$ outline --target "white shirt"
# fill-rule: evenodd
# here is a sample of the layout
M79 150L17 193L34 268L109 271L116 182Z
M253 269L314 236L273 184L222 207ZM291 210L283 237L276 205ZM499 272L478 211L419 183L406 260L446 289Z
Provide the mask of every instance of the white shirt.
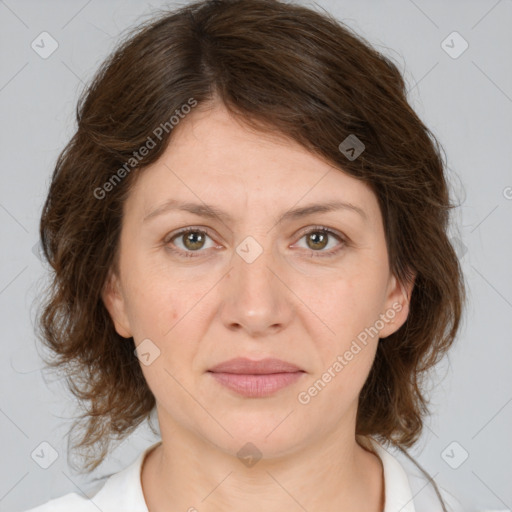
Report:
M90 499L81 496L76 493L70 493L24 512L99 512L148 512L141 484L141 469L146 454L162 441L159 441L142 451L134 462L121 471L108 477L95 492ZM383 512L442 512L442 507L431 483L413 463L402 464L380 444L375 439L370 438L372 446L382 462L384 473L385 503ZM445 503L448 512L463 512L461 505L455 498L444 489L437 485Z

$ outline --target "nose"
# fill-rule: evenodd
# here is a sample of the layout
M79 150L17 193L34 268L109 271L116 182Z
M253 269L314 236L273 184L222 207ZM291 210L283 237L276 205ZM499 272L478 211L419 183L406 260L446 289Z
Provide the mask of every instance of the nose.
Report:
M248 336L256 338L276 333L284 329L290 322L293 315L293 305L289 298L293 295L287 287L284 272L278 261L274 256L270 247L265 247L254 238L249 237L237 247L237 252L233 256L231 267L223 282L223 302L221 315L224 325L231 330L245 331Z

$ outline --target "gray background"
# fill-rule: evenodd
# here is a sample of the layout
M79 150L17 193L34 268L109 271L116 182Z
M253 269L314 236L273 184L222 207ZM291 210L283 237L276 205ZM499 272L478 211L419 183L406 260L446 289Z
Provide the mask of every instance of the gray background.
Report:
M512 1L362 1L318 0L315 8L333 13L399 64L408 82L410 102L446 149L453 192L460 204L452 226L469 289L469 301L462 329L451 355L440 365L432 382L432 414L420 443L410 451L438 482L458 497L468 511L512 510L512 390L511 379L512 281L511 264L512 162L511 125L512 103ZM0 110L1 171L0 220L1 237L0 298L1 323L5 328L2 338L0 421L1 437L0 510L20 511L64 494L86 488L90 480L74 473L68 467L65 435L76 407L62 380L43 376L33 330L35 308L32 304L45 273L37 254L39 214L57 155L73 133L75 106L79 92L114 46L121 31L145 18L153 8L177 3L130 1L9 1L0 1ZM108 460L91 477L122 469L156 439L145 425L113 451ZM30 456L43 441L49 443L60 455L45 471ZM45 30L59 43L56 51L44 60L30 45ZM442 43L455 30L470 46L455 59L463 41L452 36ZM462 464L465 449L469 456Z

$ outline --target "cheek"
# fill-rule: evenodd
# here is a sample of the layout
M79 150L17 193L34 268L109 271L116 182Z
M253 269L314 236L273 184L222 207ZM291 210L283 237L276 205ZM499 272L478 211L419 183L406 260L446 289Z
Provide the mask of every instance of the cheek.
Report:
M384 280L380 276L367 273L360 273L319 283L314 288L310 288L300 297L305 297L304 302L314 314L314 317L321 320L325 327L325 332L331 337L336 339L336 345L341 348L366 329L374 325L380 314L384 303Z
M151 358L150 364L145 364L143 358L139 357L143 373L147 383L158 402L165 403L172 399L172 403L168 403L166 407L187 408L187 394L183 392L183 387L191 389L190 372L198 346L194 341L200 338L201 323L193 320L197 311L193 308L194 298L186 295L178 286L167 286L161 282L157 285L149 286L138 295L133 303L132 316L135 324L134 335L137 345L147 348Z
M379 317L382 296L380 288L372 285L362 278L339 280L324 291L322 301L316 301L313 310L328 328L321 330L327 334L320 336L313 332L319 327L316 319L309 323L310 337L314 341L319 358L319 364L310 384L311 398L319 407L329 409L335 416L345 414L349 406L358 396L369 374L379 342L378 331L372 328ZM318 289L311 297L322 295ZM310 395L306 388L305 394Z
M142 286L133 286L130 304L130 319L137 345L149 339L154 346L149 344L161 357L155 360L155 364L142 369L147 373L147 379L158 386L158 379L168 380L170 375L163 373L165 369L180 379L187 379L185 369L191 366L198 347L197 340L201 339L206 323L202 319L208 317L204 310L206 302L202 300L208 291L208 287L196 287L189 281L185 282L174 279L165 279L160 278L153 280L148 278L139 282Z
M193 307L195 293L190 292L193 286L189 282L185 282L176 275L170 273L168 268L164 269L159 265L155 265L151 258L134 255L126 269L127 310L134 333L135 339L153 338L164 341L173 331L180 321Z
M173 296L172 290L166 290L165 287L152 285L148 283L145 287L134 286L130 294L130 298L128 302L128 313L133 330L135 339L152 338L158 339L162 338L165 334L177 322L176 317L178 314Z

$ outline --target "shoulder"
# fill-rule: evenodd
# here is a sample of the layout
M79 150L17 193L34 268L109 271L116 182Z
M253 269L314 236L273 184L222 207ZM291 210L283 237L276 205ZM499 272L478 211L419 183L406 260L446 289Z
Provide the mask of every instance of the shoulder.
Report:
M461 504L454 495L435 482L434 478L423 470L417 462L406 453L403 453L391 446L384 446L375 439L369 437L370 447L380 458L383 464L385 489L385 507L384 512L445 512L464 512Z
M91 500L83 497L75 493L70 493L58 498L52 499L43 504L27 510L24 512L69 512L71 509L74 512L97 512L97 508Z
M410 485L411 492L414 498L415 512L443 512L441 499L444 504L447 512L464 512L462 505L455 496L445 488L436 482L432 475L423 473L422 469L416 465L417 464L398 452L396 456L404 470Z
M161 440L147 448L138 455L134 461L122 470L101 479L95 484L93 489L87 492L88 496L82 496L73 492L52 500L23 512L113 512L119 510L130 510L130 512L148 512L141 485L141 470L144 458L149 452L161 442Z

